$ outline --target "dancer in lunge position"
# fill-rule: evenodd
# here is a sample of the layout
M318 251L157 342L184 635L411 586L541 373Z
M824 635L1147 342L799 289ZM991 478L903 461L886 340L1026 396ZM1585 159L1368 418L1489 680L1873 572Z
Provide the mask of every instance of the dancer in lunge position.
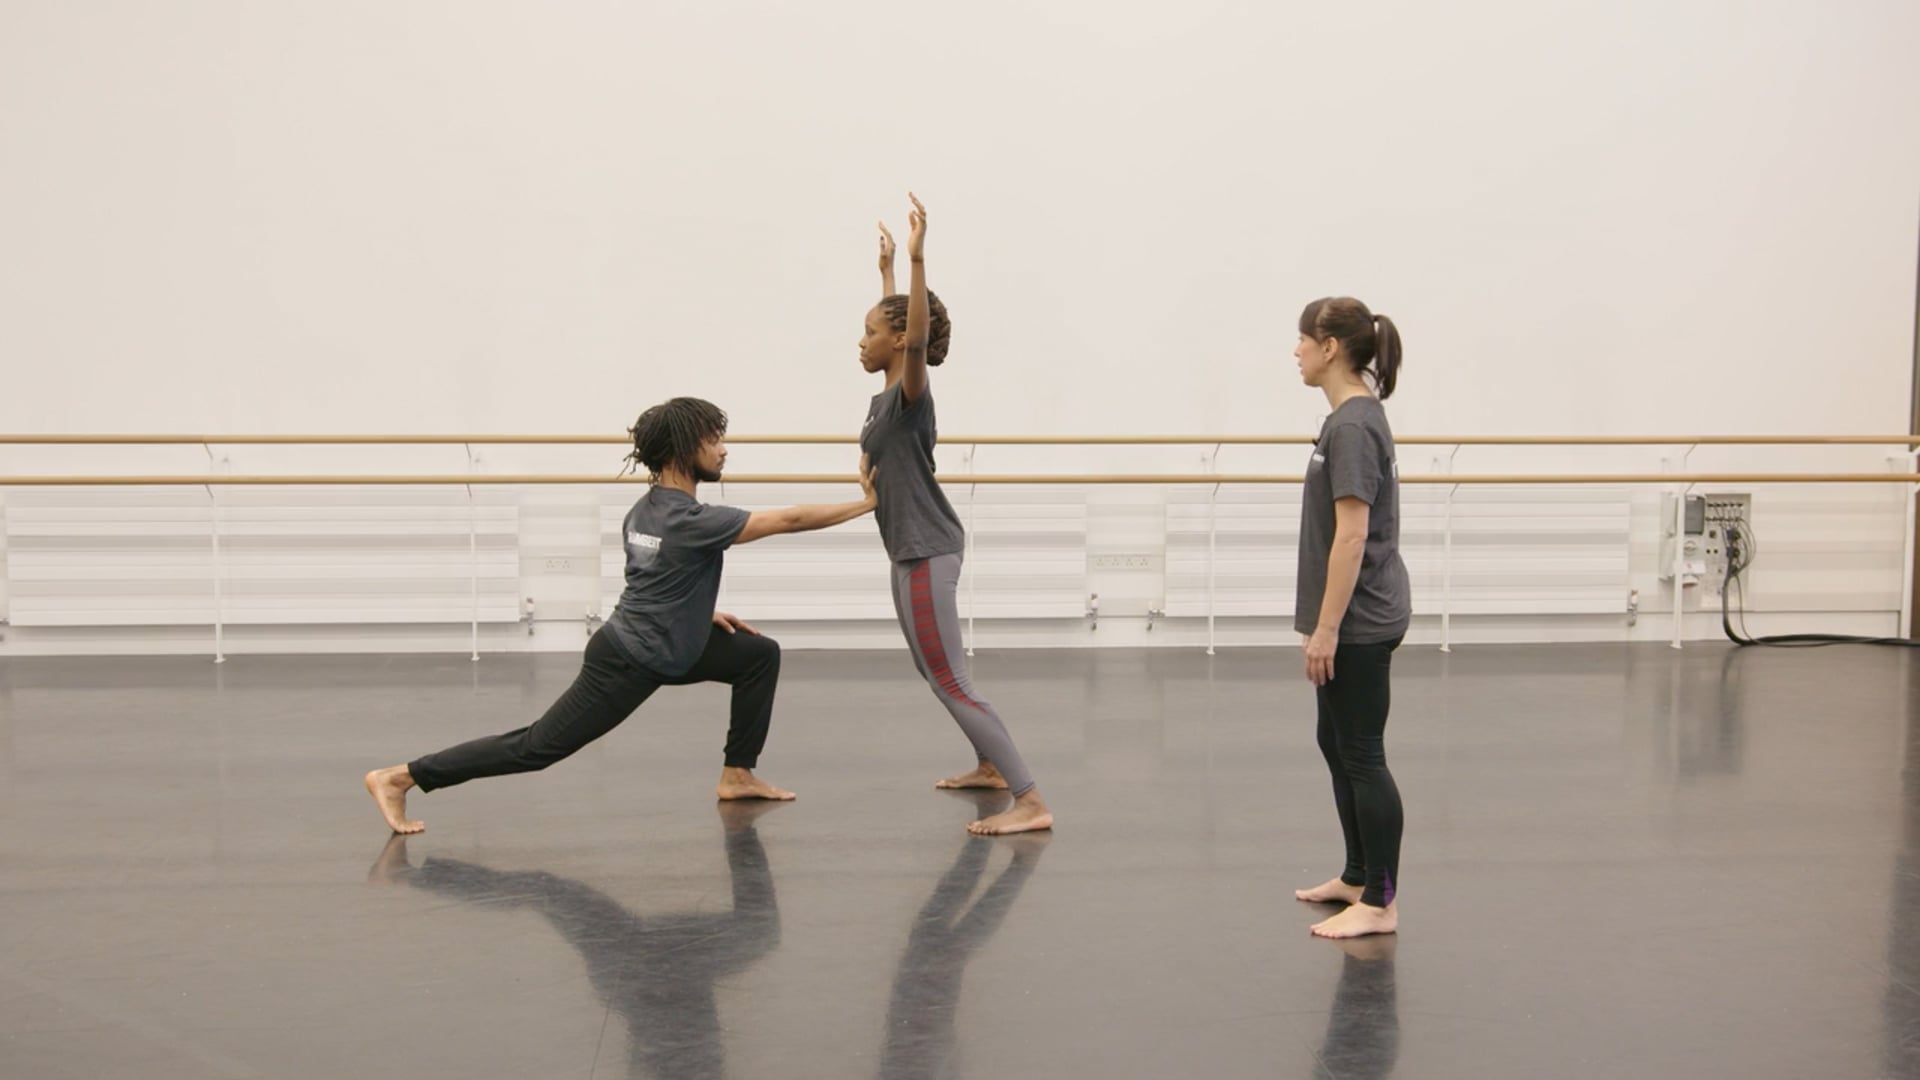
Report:
M825 529L874 510L873 476L863 469L861 501L753 512L698 502L698 483L719 481L726 459L726 414L711 403L695 398L676 398L646 410L634 425L632 458L648 470L651 485L625 518L626 588L614 614L590 639L577 681L537 722L509 733L478 739L365 775L365 785L394 833L419 833L425 825L406 816L405 795L413 787L431 791L483 777L540 770L557 763L618 726L661 686L716 682L732 685L731 720L717 792L719 799L791 799L795 796L753 775L768 734L780 664L779 645L733 615L715 611L725 549L773 535Z

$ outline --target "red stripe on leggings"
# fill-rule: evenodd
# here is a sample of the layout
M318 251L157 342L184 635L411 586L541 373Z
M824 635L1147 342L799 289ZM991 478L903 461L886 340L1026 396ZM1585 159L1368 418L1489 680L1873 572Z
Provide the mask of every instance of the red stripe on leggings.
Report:
M938 689L952 698L975 708L984 708L964 693L951 669L940 634L932 598L929 561L920 561L910 573L911 599L915 634L928 667Z

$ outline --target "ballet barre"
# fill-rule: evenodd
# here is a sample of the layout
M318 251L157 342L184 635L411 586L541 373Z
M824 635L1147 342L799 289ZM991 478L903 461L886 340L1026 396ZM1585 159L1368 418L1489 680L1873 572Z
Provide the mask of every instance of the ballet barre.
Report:
M1452 601L1452 512L1455 493L1463 486L1538 485L1672 485L1682 495L1699 484L1741 485L1903 484L1907 486L1900 634L1912 633L1916 501L1920 480L1914 469L1920 436L1597 436L1575 437L1487 436L1402 438L1402 444L1475 445L1686 445L1688 457L1700 445L1872 445L1901 447L1900 468L1886 472L1743 472L1415 474L1398 477L1403 485L1446 484L1440 649L1450 652ZM423 486L498 486L613 485L646 483L644 475L564 474L208 474L0 475L0 488L198 487L211 491L215 487ZM1305 477L1296 473L1205 473L946 474L939 477L943 485L1210 486L1209 519L1207 653L1215 653L1216 498L1224 485L1300 485ZM68 445L257 444L521 444L558 443L625 444L625 440L598 436L186 436L157 435L63 436L0 435L0 444ZM966 445L1134 445L1213 444L1212 464L1223 445L1278 445L1313 441L1298 437L1166 436L1060 437L984 436L942 440ZM856 485L852 473L729 474L722 483L737 485ZM213 528L216 662L224 660L219 530L217 517ZM734 443L853 443L854 438L838 436L762 436L732 438ZM1682 576L1675 565L1672 648L1680 648L1683 621ZM478 572L474 579L473 659L478 660ZM1685 498L1676 498L1674 529L1681 530Z
M441 435L403 434L239 434L217 435L173 434L0 434L0 445L72 446L77 445L525 445L631 445L631 438L620 435L457 434ZM1411 435L1395 437L1397 445L1487 446L1920 446L1920 435L1493 435L1471 436ZM1038 446L1307 445L1316 441L1311 435L1170 435L944 435L940 441L950 444ZM755 435L728 435L727 442L740 445L858 445L858 436L830 434Z
M557 474L209 474L201 475L0 475L0 487L181 486L503 486L637 484L649 481L645 475ZM1423 474L1400 476L1402 484L1556 485L1563 484L1629 485L1646 484L1844 484L1913 483L1919 478L1907 473L1715 473ZM944 485L1286 485L1303 483L1302 474L1148 473L1096 473L1088 474L950 474L937 477ZM813 474L729 474L720 482L735 485L857 485L854 473Z

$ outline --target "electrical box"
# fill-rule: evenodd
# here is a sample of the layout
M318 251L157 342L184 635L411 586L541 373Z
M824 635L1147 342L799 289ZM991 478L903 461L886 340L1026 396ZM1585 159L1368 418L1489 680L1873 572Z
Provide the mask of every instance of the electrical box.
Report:
M1705 501L1702 496L1686 496L1685 510L1680 515L1681 532L1676 536L1675 494L1664 494L1661 503L1661 542L1659 560L1659 573L1661 582L1672 582L1677 571L1684 587L1696 587L1708 573L1704 551Z
M1744 494L1710 494L1702 496L1703 524L1701 531L1702 551L1707 564L1707 571L1699 584L1707 595L1718 597L1726 588L1733 569L1733 559L1736 551L1744 564L1750 562L1753 552L1750 528L1751 495Z
M1725 591L1732 566L1732 555L1737 551L1744 562L1752 557L1750 528L1751 496L1747 494L1687 495L1679 535L1675 535L1675 495L1663 495L1659 577L1662 582L1672 583L1677 565L1683 587L1698 589L1703 597L1717 598Z

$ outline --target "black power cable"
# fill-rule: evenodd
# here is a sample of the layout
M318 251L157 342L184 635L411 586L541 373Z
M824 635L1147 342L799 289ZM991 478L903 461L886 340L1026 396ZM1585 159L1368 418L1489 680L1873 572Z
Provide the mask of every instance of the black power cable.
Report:
M1744 576L1757 555L1758 543L1751 527L1740 522L1731 522L1724 526L1725 546L1729 563L1728 576L1721 593L1723 630L1728 638L1741 646L1805 648L1848 644L1908 647L1920 647L1920 638L1876 637L1823 634L1791 634L1754 637L1746 634ZM1729 597L1737 587L1740 592L1740 632L1734 629Z

